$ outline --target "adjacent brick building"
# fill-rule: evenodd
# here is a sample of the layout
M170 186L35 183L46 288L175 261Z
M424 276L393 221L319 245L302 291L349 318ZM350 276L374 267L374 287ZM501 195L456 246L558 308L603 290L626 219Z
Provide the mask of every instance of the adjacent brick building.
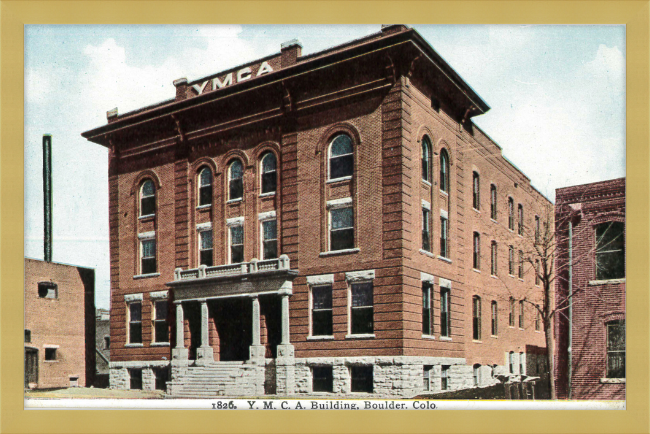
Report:
M25 387L34 388L59 388L75 386L90 386L93 381L95 369L94 269L58 263L25 258Z
M501 148L470 120L490 108L414 29L392 24L373 35L303 57L298 41L282 44L281 52L196 81L175 80L176 98L129 113L107 112L108 124L82 134L86 138L109 149L109 202L111 254L111 388L165 388L174 396L194 396L323 393L369 393L398 396L491 384L498 373L539 375L545 349L544 336L532 308L519 300L541 300L541 291L527 267L517 262L518 246L551 204L530 185L530 180L501 155Z
M555 323L556 355L556 368L555 377L558 398L584 399L625 399L625 178L556 189L556 234L558 242L556 293L556 308L562 310Z

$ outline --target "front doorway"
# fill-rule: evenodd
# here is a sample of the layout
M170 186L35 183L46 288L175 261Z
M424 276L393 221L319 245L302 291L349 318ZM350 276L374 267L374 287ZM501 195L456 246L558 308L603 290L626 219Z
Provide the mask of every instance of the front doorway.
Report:
M25 388L29 388L30 383L34 384L38 384L38 350L35 348L25 347L25 369L24 373L25 377Z
M219 339L219 361L247 361L250 355L249 351L252 344L252 303L250 298L246 297L235 297L216 300L213 305L213 316L218 333Z

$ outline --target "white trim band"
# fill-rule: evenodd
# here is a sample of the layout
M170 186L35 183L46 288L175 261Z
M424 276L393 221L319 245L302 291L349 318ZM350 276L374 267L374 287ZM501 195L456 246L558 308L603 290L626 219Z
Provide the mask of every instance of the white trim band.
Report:
M243 225L244 221L244 217L242 216L243 217L239 217L231 218L227 219L226 224L228 226L239 226Z
M274 210L270 211L261 213L258 214L258 220L261 221L269 220L277 218L276 217L276 211Z
M353 198L349 197L348 198L344 198L327 201L327 208L335 208L347 206L352 205L352 199Z
M212 222L204 222L206 223L201 223L196 225L196 229L197 231L210 230L212 229Z
M334 275L332 274L322 274L324 275L319 275L307 276L307 284L313 286L318 285L333 284L334 282Z
M421 272L421 281L429 283L434 284L434 280L435 280L434 276L427 273Z
M148 231L150 232L139 233L138 236L139 239L150 239L155 238L155 231Z
M151 292L149 294L149 298L152 300L166 299L170 298L168 297L169 291L167 290L163 290L165 291L161 291Z
M431 210L431 204L423 199L422 200L422 206L424 209Z
M441 209L440 210L440 216L446 218L444 219L448 219L448 211Z
M141 301L143 300L143 294L141 293L137 293L135 294L125 294L124 296L125 302L130 303L128 302Z
M451 289L451 281L446 279L440 278L439 279L439 286Z
M350 272L346 272L346 278L347 282L374 280L375 278L375 270L373 269L371 270L365 270Z

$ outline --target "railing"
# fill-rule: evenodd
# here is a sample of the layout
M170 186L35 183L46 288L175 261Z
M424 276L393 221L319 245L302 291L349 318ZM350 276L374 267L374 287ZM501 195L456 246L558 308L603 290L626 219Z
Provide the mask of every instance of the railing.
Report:
M288 255L281 255L278 259L262 260L253 259L249 262L216 266L210 266L202 265L197 268L183 270L180 268L175 269L174 276L174 280L177 281L229 276L243 275L261 272L287 270L291 267Z

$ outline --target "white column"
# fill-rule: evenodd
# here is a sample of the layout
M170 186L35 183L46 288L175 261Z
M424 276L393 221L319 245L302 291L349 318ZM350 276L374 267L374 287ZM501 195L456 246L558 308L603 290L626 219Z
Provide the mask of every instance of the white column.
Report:
M176 348L184 348L184 320L182 304L180 301L175 302L176 306Z
M281 294L282 298L281 303L281 344L286 345L290 344L290 335L289 312L289 295L291 294L285 292Z
M200 300L201 306L201 347L209 347L209 341L208 318L208 308L206 299Z
M259 299L257 295L252 296L253 305L252 320L253 321L252 328L253 335L252 338L252 345L257 346L261 345L260 330L260 308Z

